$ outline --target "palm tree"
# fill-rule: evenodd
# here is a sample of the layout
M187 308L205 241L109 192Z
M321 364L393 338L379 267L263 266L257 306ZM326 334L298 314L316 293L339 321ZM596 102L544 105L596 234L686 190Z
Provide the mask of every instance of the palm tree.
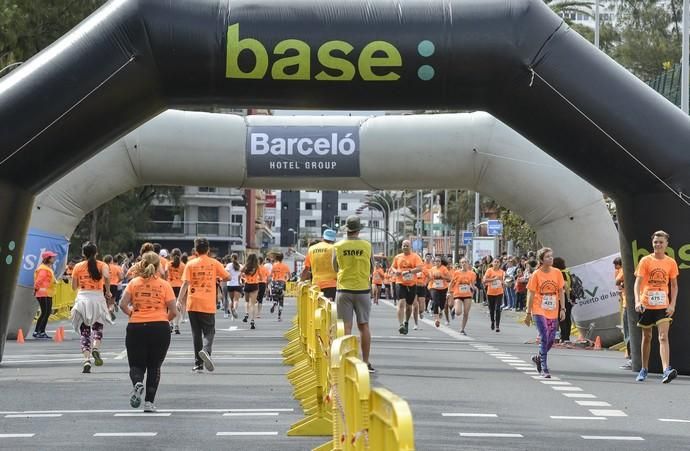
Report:
M583 14L592 17L592 7L594 3L592 1L580 0L544 0L544 3L548 5L555 13L562 17L568 22L570 21L566 19L566 14L575 13Z

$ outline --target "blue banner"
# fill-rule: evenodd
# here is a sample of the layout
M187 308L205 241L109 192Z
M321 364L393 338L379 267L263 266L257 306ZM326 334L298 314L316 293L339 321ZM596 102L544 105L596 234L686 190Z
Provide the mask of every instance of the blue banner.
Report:
M27 237L23 255L19 278L18 285L31 288L33 285L34 272L40 263L40 256L43 251L48 250L55 252L57 255L56 260L53 266L54 270L65 267L69 246L69 242L65 237L41 230L30 228ZM56 278L61 275L56 272Z

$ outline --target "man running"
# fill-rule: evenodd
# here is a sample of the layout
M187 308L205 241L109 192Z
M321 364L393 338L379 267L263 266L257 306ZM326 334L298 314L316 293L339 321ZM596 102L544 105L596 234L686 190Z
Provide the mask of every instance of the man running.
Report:
M362 359L367 365L370 373L376 372L369 361L371 338L369 327L369 316L371 307L370 292L370 278L374 265L373 257L370 243L359 238L359 232L362 227L358 216L349 216L346 221L346 239L335 244L332 253L332 266L337 270L337 283L336 300L338 319L342 319L344 323L345 335L350 335L352 328L353 318L356 313L361 340Z
M654 253L641 258L635 273L636 278L634 287L635 309L640 315L637 325L642 329L642 340L641 345L642 367L636 379L640 383L647 378L653 327L656 326L658 332L659 350L663 368L662 383L668 383L677 377L677 371L670 366L670 346L668 334L673 315L675 311L678 289L677 279L679 271L676 261L665 253L671 235L661 230L652 234L652 242Z
M392 271L396 278L397 292L397 311L398 321L400 325L398 330L400 334L407 335L408 331L409 321L413 308L416 297L416 274L422 271L423 263L419 255L411 251L411 242L405 239L402 243L402 252L395 256L391 267Z
M180 311L184 308L187 310L193 338L195 365L191 371L196 372L202 372L204 367L210 372L216 368L211 357L215 331L215 320L217 293L216 284L217 278L227 282L230 278L228 273L220 262L208 255L210 248L209 241L205 238L196 238L195 243L195 251L199 257L189 260L182 275L183 284L177 299L178 307Z
M385 275L384 271L380 262L376 262L374 271L372 274L372 298L374 304L378 305L381 294L382 288L384 281Z
M271 282L271 291L273 300L273 304L270 310L271 313L274 313L276 307L278 307L278 321L282 321L282 312L284 304L284 293L288 279L291 273L289 268L283 261L283 254L279 252L280 253L275 254L270 276Z
M318 286L323 293L325 297L332 301L335 301L337 275L332 263L333 245L336 239L336 231L332 229L326 229L322 234L324 240L309 247L304 263L304 267L300 277L302 281L311 279L311 283Z

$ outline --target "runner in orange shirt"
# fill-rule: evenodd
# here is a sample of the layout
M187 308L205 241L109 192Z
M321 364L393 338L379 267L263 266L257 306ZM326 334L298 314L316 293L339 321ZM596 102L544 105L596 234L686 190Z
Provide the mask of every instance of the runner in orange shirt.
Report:
M144 254L134 270L135 278L128 284L121 301L121 310L130 317L126 332L126 349L130 369L129 373L133 388L129 398L131 407L138 408L141 404L141 398L145 391L144 412L156 412L154 401L160 380L161 370L170 342L169 322L177 316L176 299L173 290L169 283L158 277L160 261L160 257L152 251ZM147 382L144 387L144 376Z
M504 285L505 272L500 269L500 260L496 258L492 263L492 267L485 272L483 279L483 283L487 291L488 304L491 323L491 330L495 329L496 333L500 332L500 325Z
M539 354L531 357L542 377L551 378L547 362L547 354L555 340L556 332L559 328L559 321L564 321L566 312L565 299L565 282L561 271L553 266L553 253L552 249L544 247L536 253L541 267L530 276L527 288L528 290L525 323L528 327L533 320L540 336L539 345Z
M181 261L182 255L180 248L174 248L171 253L172 260L169 264L168 269L168 280L173 290L175 297L178 297L181 287L183 284L182 277L186 265ZM176 334L181 334L179 326L184 317L185 313L183 309L176 315L172 323L174 332Z
M376 262L375 269L372 275L372 287L373 303L378 305L381 294L382 285L383 285L385 277L384 271L380 262Z
M668 383L677 377L677 371L670 366L670 347L668 333L676 305L678 290L678 280L679 270L676 261L665 254L669 240L669 234L661 230L654 233L652 237L653 253L642 258L639 263L635 274L636 278L634 287L635 305L635 310L641 314L637 324L642 330L641 354L642 360L642 367L636 380L641 382L645 380L648 374L648 366L651 349L652 329L656 325L658 333L659 349L663 370L662 383Z
M467 259L463 257L460 261L460 268L454 272L452 281L448 290L454 300L454 305L455 315L461 323L461 334L466 335L465 329L467 324L472 303L473 296L477 289L476 284L477 275L470 267ZM462 319L459 318L462 313Z
M251 316L250 329L256 329L255 320L257 312L257 297L262 273L259 267L257 255L255 254L249 254L245 264L241 271L244 282L244 287L245 299L247 302L247 312L243 320L246 323Z
M188 313L193 339L195 362L192 372L202 372L204 367L209 371L214 371L215 365L211 358L213 342L215 334L215 319L217 296L216 280L220 279L225 282L229 279L229 275L221 263L208 255L210 248L209 241L205 238L196 238L195 243L195 249L198 256L194 260L190 259L185 267L182 278L183 284L177 299L179 304L178 310L186 309Z
M266 293L269 275L269 271L265 265L265 260L263 256L258 256L258 266L260 274L259 284L259 288L257 296L258 309L258 313L257 318L261 318L262 309L263 305L263 300ZM236 318L236 312L235 315Z
M428 305L432 300L431 292L430 291L432 287L432 281L430 277L430 270L434 267L432 254L428 253L424 255L423 272L424 276L425 274L426 282L424 288L423 302L419 306L419 315L422 320L423 318L423 314L428 311ZM420 301L419 292L418 294L418 302Z
M397 303L397 295L394 283L395 278L392 272L394 271L391 266L385 270L384 280L384 284L386 291L386 299L393 300L394 305L398 304Z
M278 321L281 321L281 317L284 303L284 291L291 272L288 266L283 261L283 254L280 253L275 254L270 276L271 280L271 290L273 301L273 305L271 308L271 313L274 313L276 306L278 306Z
M397 306L397 315L399 324L399 334L408 335L409 319L411 315L416 296L416 274L422 271L423 263L419 255L411 251L411 242L405 239L402 243L402 252L395 256L391 267L396 279L398 305Z
M426 308L427 294L428 290L427 285L430 283L428 270L433 266L431 262L431 254L426 254L429 260L428 264L423 262L421 271L416 274L416 298L413 307L412 316L415 323L413 329L418 330L419 328L418 323L419 319L423 319L423 313Z
M118 306L121 294L121 287L120 285L124 276L122 268L116 263L111 255L104 255L103 261L108 265L110 277L110 290L112 297L113 305L112 303L111 319L115 321L115 316L114 312L117 311Z
M446 301L449 285L452 279L451 274L447 267L447 262L438 257L433 257L433 265L429 272L429 282L432 299L432 308L435 318L435 326L439 328L441 315L447 303Z

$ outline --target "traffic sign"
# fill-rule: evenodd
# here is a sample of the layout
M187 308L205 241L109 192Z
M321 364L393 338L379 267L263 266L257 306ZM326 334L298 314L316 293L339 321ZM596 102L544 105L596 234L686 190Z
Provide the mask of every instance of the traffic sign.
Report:
M469 245L472 243L473 233L474 232L468 231L463 231L462 240L463 240L462 244L465 245Z
M501 235L503 230L503 226L501 221L499 220L488 220L487 231L488 235L492 236Z
M415 239L414 241L413 239L412 245L413 251L418 252L422 252L423 250L423 240L421 239Z

